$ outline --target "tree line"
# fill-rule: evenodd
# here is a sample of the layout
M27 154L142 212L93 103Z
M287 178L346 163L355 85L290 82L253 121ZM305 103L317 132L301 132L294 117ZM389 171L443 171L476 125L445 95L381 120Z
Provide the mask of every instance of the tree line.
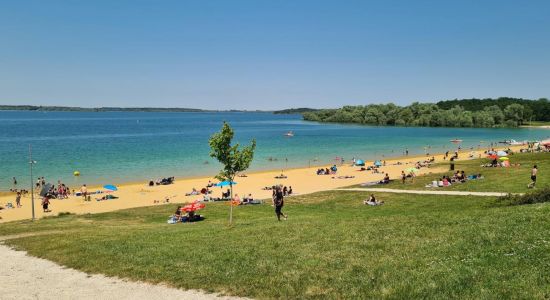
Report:
M373 104L362 106L347 106L337 109L327 109L303 113L304 120L322 122L354 123L372 125L418 126L441 127L516 127L531 121L546 121L548 114L540 116L539 111L533 110L532 106L526 105L524 101L536 102L545 109L550 109L548 100L542 99L536 101L520 99L516 102L512 101L502 108L498 99L485 99L483 103L471 104L470 99L466 102L467 106L461 106L461 100L454 100L437 103L421 103L415 102L408 106L398 106L392 103L388 104ZM468 107L473 109L464 108Z

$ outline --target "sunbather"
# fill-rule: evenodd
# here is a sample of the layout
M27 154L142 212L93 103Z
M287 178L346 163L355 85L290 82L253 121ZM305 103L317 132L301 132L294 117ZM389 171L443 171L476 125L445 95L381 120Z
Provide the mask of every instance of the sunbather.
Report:
M375 194L371 194L369 198L366 200L364 200L364 204L366 205L375 206L382 205L385 203L382 201L377 201L374 195Z

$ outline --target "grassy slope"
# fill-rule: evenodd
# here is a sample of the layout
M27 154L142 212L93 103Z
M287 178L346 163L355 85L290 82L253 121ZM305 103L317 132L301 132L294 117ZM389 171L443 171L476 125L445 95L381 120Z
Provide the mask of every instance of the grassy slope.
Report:
M430 184L434 180L440 178L444 175L450 176L454 173L450 171L440 174L432 174L417 177L413 184L409 178L404 185L399 179L387 185L374 187L379 187L399 189L438 190L472 191L485 192L500 192L523 193L529 191L526 185L531 182L530 177L530 173L534 164L538 165L539 170L537 186L546 186L550 185L550 158L550 153L526 154L520 153L509 156L511 164L520 163L520 167L500 168L487 168L479 166L483 163L489 163L488 159L479 159L463 161L457 161L455 164L455 170L464 170L467 175L481 173L485 178L481 180L475 180L460 184L455 184L451 186L443 188L425 188L426 184ZM448 163L440 164L448 167Z
M285 209L290 215L288 222L277 222L269 205L237 207L235 216L237 223L232 229L225 226L228 207L222 204L209 204L202 212L209 218L200 223L169 225L164 222L175 206L156 206L101 214L44 219L34 223L8 223L0 226L0 235L37 231L66 230L60 233L9 240L9 244L31 253L86 272L100 273L153 282L164 282L180 288L198 288L237 295L264 298L476 298L550 298L550 236L550 204L542 204L510 207L492 206L494 199L469 197L441 197L378 193L379 198L386 201L386 206L368 207L360 203L367 194L356 192L323 192L291 199Z

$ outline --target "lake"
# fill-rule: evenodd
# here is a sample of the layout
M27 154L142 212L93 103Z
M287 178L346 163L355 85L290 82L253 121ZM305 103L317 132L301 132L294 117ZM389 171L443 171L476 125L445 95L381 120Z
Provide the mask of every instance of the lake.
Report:
M236 132L236 142L247 143L254 137L257 141L257 150L250 170L282 169L332 163L336 157L343 157L349 162L353 157L365 159L381 159L403 155L403 150L408 149L411 154L435 153L457 148L449 140L458 138L463 140L463 147L487 147L489 143L509 139L523 140L546 139L550 134L549 130L532 128L504 129L384 127L334 124L322 124L303 121L300 115L280 115L252 112L184 113L105 112L98 113L80 112L0 111L0 190L11 189L13 175L19 180L19 188L27 188L30 182L29 165L29 145L32 145L33 160L38 161L34 166L34 177L43 176L50 182L63 181L74 188L84 183L89 185L141 181L171 176L184 177L215 175L220 166L217 162L209 157L208 138L220 129L223 121L229 122ZM294 131L295 137L283 136L287 131ZM81 177L73 177L73 171L80 171Z

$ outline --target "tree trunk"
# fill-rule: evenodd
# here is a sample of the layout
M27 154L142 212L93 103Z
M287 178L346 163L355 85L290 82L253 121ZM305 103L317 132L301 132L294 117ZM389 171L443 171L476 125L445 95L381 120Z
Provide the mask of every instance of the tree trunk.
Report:
M230 211L229 224L232 225L232 219L233 205L232 200L233 202L233 193L232 184L233 180L231 178L230 189L230 200L229 198L230 206Z

